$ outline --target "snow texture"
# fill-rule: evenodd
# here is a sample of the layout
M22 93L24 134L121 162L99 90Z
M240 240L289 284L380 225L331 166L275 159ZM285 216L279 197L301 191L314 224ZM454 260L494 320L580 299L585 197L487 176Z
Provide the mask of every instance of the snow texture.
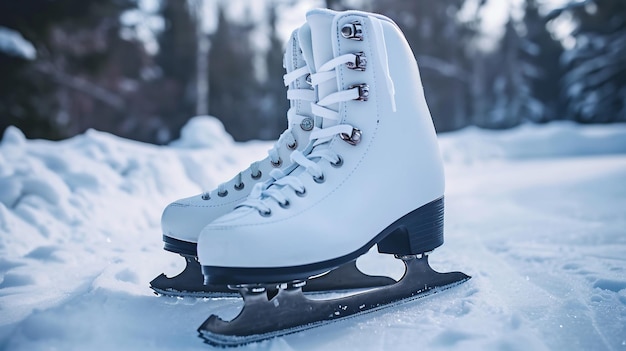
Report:
M6 27L0 26L0 52L13 56L19 57L28 60L34 60L36 57L36 51L33 45L28 41L18 32Z
M431 265L439 271L461 270L474 277L468 282L450 290L386 310L249 346L242 349L295 350L345 349L366 350L403 349L460 350L626 350L626 125L580 126L563 122L539 126L525 125L509 131L493 132L471 128L439 136L447 172L446 244L431 255ZM212 313L233 318L243 303L238 299L207 299L156 297L147 285L161 271L173 276L183 268L184 259L161 249L160 211L171 201L218 185L266 154L270 142L234 143L215 118L203 117L192 120L174 146L157 146L131 141L93 130L64 141L27 140L17 128L7 129L0 143L0 350L210 350L197 336L196 328ZM401 276L401 264L391 257L371 252L357 262L366 272Z

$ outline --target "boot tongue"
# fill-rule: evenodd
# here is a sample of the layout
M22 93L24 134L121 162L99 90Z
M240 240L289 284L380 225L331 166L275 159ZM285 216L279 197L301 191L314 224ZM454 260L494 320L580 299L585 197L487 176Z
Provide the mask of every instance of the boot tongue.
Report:
M333 51L331 30L333 20L335 13L329 10L318 9L312 10L307 13L307 23L310 28L314 59L316 70L326 62L333 58Z
M290 37L286 47L284 58L284 66L288 74L307 65L308 58L303 54L299 36L300 30L295 30ZM295 115L311 117L312 115L309 101L294 100L290 100L290 108L288 111L288 117L292 127L292 131L296 136L297 142L305 145L308 141L308 132L299 127L302 122L298 119L294 119ZM307 89L311 88L308 84L304 75L290 84L289 89Z
M283 59L283 66L288 74L289 73L304 65L302 58L297 54L298 46L298 32L297 30L292 33L288 42L287 43Z
M298 30L298 36L297 36L301 51L304 60L308 66L311 74L315 73L314 57L312 44L311 33L311 29L308 24L309 23L304 23ZM308 116L314 117L311 112L311 103L306 103L308 104L307 108ZM320 127L317 123L315 126ZM306 83L310 85L310 81ZM308 76L307 79L311 79Z
M307 23L310 27L314 66L316 71L326 62L334 58L333 47L333 20L336 12L330 10L320 9L312 10L307 13ZM338 89L336 80L330 80L317 85L318 99L320 100L332 93L337 92ZM321 127L326 128L338 124L338 121L325 119ZM334 110L338 110L338 103L327 107Z
M298 34L297 37L304 59L309 66L312 74L315 70L314 59L313 52L311 34L311 30L308 24L304 23L298 30Z

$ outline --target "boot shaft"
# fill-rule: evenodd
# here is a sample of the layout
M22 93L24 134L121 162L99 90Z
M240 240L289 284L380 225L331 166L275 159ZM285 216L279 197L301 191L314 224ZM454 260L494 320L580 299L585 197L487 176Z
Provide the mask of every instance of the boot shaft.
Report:
M382 16L353 11L338 13L328 10L313 10L307 14L307 22L300 30L298 35L304 56L312 69L311 82L316 89L318 99L310 105L316 127L311 134L311 142L302 152L296 151L291 155L294 165L285 170L285 175L265 183L258 196L247 200L235 211L216 220L204 229L200 237L198 255L202 266L281 269L285 267L311 267L307 273L332 268L337 262L344 263L367 251L372 245L389 236L382 250L404 252L398 249L398 243L410 239L407 252L416 254L429 251L442 244L440 230L424 239L419 225L425 218L439 229L443 211L438 209L444 192L444 173L433 124L425 101L418 69L413 55L402 33L392 21ZM400 227L407 229L405 236L389 234Z
M162 214L161 223L167 250L183 254L194 255L196 251L194 247L200 232L205 226L218 217L230 212L240 203L247 198L255 183L269 180L272 170L288 168L291 163L290 156L295 150L302 149L308 144L313 122L311 111L311 101L316 100L315 92L306 79L310 71L300 48L296 30L285 46L284 65L286 71L285 82L288 88L287 97L290 101L290 108L287 113L288 128L280 137L272 149L268 151L269 156L254 163L231 179L212 190L203 194L180 199L167 206Z
M357 88L359 92L359 99L335 104L327 107L338 112L339 120L322 119L323 128L339 124L351 125L360 132L360 140L357 146L345 142L345 135L339 135L329 144L338 154L353 153L363 156L359 171L372 174L371 186L402 187L402 193L398 200L406 199L406 208L411 207L411 200L425 202L441 197L444 192L444 178L443 167L433 123L425 98L418 67L413 54L404 36L395 23L384 16L356 11L336 12L329 10L312 10L307 15L307 24L309 25L314 65L316 72L328 61L347 54L355 54L356 60L336 67L336 78L317 85L318 101L334 93Z

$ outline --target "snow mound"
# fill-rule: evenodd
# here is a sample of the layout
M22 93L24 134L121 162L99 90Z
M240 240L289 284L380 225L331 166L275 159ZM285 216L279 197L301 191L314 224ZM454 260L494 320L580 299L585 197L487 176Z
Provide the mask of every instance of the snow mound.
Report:
M221 121L213 116L197 116L189 120L181 130L181 137L177 140L171 142L170 146L182 148L212 148L220 146L225 147L230 147L234 141L231 135L227 133Z
M194 149L183 149L157 146L128 140L106 133L93 130L64 141L27 140L18 128L8 127L0 143L0 248L13 248L2 257L23 256L44 242L104 241L113 233L158 231L160 213L167 203L184 196L192 195L216 186L264 155L260 149L256 152L241 151L242 147L233 144L232 139L213 118L195 118L186 127L179 144ZM1 234L7 232L22 232L20 236ZM202 145L203 136L212 142ZM259 146L269 148L269 143L258 143Z

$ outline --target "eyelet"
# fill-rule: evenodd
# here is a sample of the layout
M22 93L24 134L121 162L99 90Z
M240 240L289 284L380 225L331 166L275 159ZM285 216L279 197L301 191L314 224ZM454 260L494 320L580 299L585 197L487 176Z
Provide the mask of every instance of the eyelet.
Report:
M210 193L206 192L201 195L202 200L210 200L211 196L210 198Z
M282 160L280 157L277 162L271 161L270 161L272 166L276 168L279 168L282 164Z
M266 210L268 211L260 211L259 209L258 213L263 217L267 217L271 216L272 212L271 213L271 209Z
M228 190L224 190L223 192L218 192L218 196L220 197L224 197L228 195Z
M367 64L367 59L364 53L365 52L357 52L359 53L354 53L356 59L352 62L347 62L346 65L349 69L360 71L365 71Z
M341 34L344 38L358 41L362 41L363 39L363 29L361 24L357 21L352 21L354 22L344 24L341 30Z
M287 144L287 148L290 150L294 150L296 149L298 145L297 141L293 141L295 142L292 144Z
M320 184L325 182L325 178L323 173L320 177L315 177L314 175L313 179L316 183Z
M290 207L290 203L289 200L286 200L285 203L279 203L279 206L284 209L286 209Z
M262 174L263 173L259 170L257 174L251 174L251 178L255 180L257 180L261 178Z
M353 100L360 101L367 101L369 97L369 85L368 85L364 83L359 83L361 84L356 84L348 86L348 89L357 89L359 96Z
M241 183L237 184L234 185L234 189L239 191L240 190L244 189L245 185L242 181Z
M342 140L353 146L358 144L361 140L362 134L361 130L357 129L358 128L353 128L351 135L345 134L347 133L342 133L339 135Z
M303 188L302 191L295 190L295 194L300 197L304 197L307 194L306 189L307 188Z
M338 168L342 166L344 161L343 162L343 158L340 156L338 156L338 160L335 162L330 162L331 166Z

